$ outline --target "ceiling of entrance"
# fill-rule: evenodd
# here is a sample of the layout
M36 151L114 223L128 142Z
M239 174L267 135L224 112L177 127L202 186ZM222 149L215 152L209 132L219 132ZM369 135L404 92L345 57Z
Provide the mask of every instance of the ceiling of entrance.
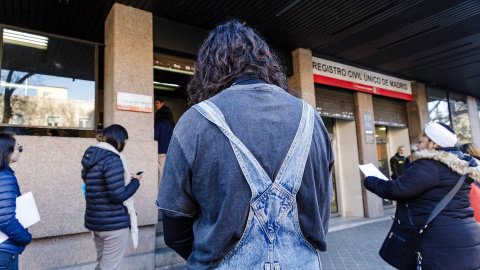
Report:
M219 23L231 18L236 18L258 30L267 40L270 45L277 48L290 51L299 47L311 49L315 55L332 57L348 63L355 63L361 67L376 69L402 78L416 80L480 97L480 1L428 0L406 0L400 1L372 0L353 1L313 0L247 0L229 1L207 0L174 0L168 1L144 0L0 0L0 23L14 26L103 43L104 35L104 22L114 2L120 3L151 12L156 16L209 30Z

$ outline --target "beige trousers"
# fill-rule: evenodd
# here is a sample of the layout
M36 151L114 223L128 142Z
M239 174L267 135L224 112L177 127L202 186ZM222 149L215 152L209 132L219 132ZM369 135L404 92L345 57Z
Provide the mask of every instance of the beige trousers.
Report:
M161 177L162 179L163 171L164 167L166 158L166 154L158 154L158 185L160 185Z
M120 270L122 266L129 236L129 228L122 229L110 231L93 231L95 245L97 252L97 265L95 270Z

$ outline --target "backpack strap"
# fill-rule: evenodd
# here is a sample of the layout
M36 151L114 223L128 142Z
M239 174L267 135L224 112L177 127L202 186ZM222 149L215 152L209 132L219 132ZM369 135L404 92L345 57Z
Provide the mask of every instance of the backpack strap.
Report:
M459 179L457 183L453 189L438 203L429 216L425 224L420 231L420 235L425 230L430 222L438 216L438 215L446 206L451 200L458 191L463 183L466 177L464 173Z

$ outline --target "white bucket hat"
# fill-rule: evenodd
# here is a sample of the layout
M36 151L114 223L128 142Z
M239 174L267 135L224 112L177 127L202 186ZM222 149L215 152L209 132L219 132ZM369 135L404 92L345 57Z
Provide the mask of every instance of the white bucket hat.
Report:
M457 142L457 137L455 133L451 127L447 126L447 125L435 122L430 122L425 125L424 130L426 134L430 139L441 147L454 147Z

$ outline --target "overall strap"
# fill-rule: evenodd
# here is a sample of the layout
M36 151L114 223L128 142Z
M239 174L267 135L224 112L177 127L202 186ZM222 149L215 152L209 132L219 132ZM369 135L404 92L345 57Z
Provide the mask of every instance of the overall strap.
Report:
M296 194L300 186L304 171L306 162L309 155L313 132L314 122L314 108L302 100L303 107L301 120L294 139L285 159L274 182L282 186L294 195Z
M302 179L306 161L308 157L313 132L314 120L314 113L313 108L306 103L302 101L302 116L295 137L284 161L274 182L283 187L293 195L298 191ZM269 188L272 183L271 180L256 159L240 140L235 136L226 122L223 114L217 106L208 100L202 102L193 106L201 114L210 121L219 127L229 140L235 153L237 160L248 183L252 192L252 198L256 198Z
M250 187L252 194L252 198L256 198L266 190L271 184L271 180L256 159L240 140L235 136L226 122L223 114L217 106L208 100L206 100L193 106L195 109L207 119L219 127L219 128L229 140L242 171Z
M424 226L419 233L423 233L424 229L426 229L429 223L442 211L451 200L458 191L463 183L466 177L464 173L459 179L457 183L451 191L438 203L429 216Z

